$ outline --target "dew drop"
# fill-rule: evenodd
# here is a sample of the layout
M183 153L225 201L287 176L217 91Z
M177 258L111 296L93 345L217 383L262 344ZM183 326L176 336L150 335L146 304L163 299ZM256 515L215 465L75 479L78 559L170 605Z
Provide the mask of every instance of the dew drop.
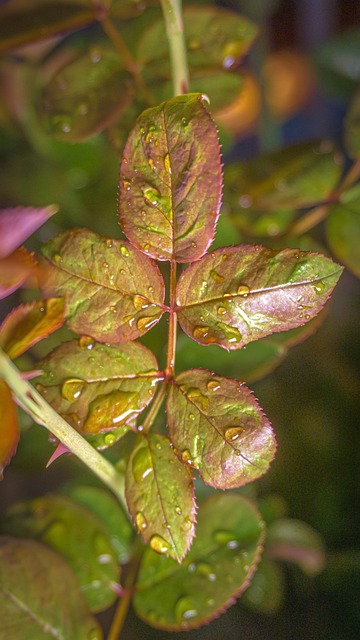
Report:
M212 344L216 342L216 337L211 335L210 332L210 328L205 326L199 326L194 328L193 332L193 336L196 340L200 340L206 344Z
M320 281L319 281L311 285L317 295L321 295L324 291L325 290L325 286L324 282Z
M64 399L69 401L73 401L79 398L85 385L85 381L80 379L74 378L68 378L62 386L61 393Z
M184 116L181 121L181 122L183 126L187 126L188 125L188 121Z
M250 288L246 285L239 285L239 287L237 289L237 294L244 297L247 297L250 292Z
M108 248L112 248L113 246L113 240L109 239L107 239L106 242L106 244Z
M120 253L121 251L122 256L127 258L130 255L128 250L126 246L124 245L123 244L120 248Z
M149 187L144 190L143 195L144 193L144 197L152 206L156 206L159 204L160 200L160 192L155 188L153 188Z
M181 515L182 513L182 511L180 507L178 506L176 506L175 509L175 511L177 515Z
M226 325L223 330L225 335L226 340L230 343L237 343L241 341L242 337L242 336L239 330L235 327L228 326Z
M133 304L135 308L137 311L141 311L143 309L148 307L149 305L147 301L142 296L138 295L134 295L133 300Z
M226 530L218 530L216 531L215 531L213 536L215 543L223 546L227 546L230 544L228 543L237 542L234 538L234 533L231 532Z
M218 390L222 387L221 386L219 381L215 379L212 379L208 381L206 386L208 391L209 391L213 392Z
M122 275L126 275L126 273L125 269L121 268L120 270L120 274Z
M107 433L104 437L104 441L105 445L110 446L112 446L116 441L116 436L112 433Z
M190 451L187 449L186 449L181 452L181 457L183 462L190 465L192 464L192 460Z
M56 132L61 133L67 134L71 132L72 130L72 124L73 124L71 116L65 115L58 115L53 118L52 123L54 128Z
M311 316L309 315L311 314L306 313L308 314L304 314L306 315L304 316L306 320L309 320Z
M101 640L102 636L102 634L100 630L98 629L93 629L89 631L87 635L87 639L85 640Z
M150 131L146 134L145 139L146 144L151 144L149 143L153 142L153 133L154 132Z
M209 563L205 562L199 562L196 566L196 573L197 573L201 576L205 577L209 580L213 582L216 581L216 575L213 570L213 569Z
M227 310L225 307L221 306L219 307L218 307L217 311L218 315L222 315L226 314Z
M143 331L150 328L157 320L158 319L154 316L150 317L142 317L138 319L137 324L137 328L141 331Z
M108 269L109 267L109 266L108 262L106 262L104 261L102 265L104 269Z
M151 170L155 170L155 164L154 160L150 157L149 159L148 157L148 164Z
M148 475L152 473L153 469L151 457L147 447L141 447L136 453L133 459L132 464L132 469L135 480L137 484L141 486Z
M209 403L209 399L203 394L199 388L193 387L195 388L189 388L187 392L187 394L188 398L192 401L198 406L200 406L203 411L207 409L208 409Z
M54 259L55 264L60 264L62 261L62 256L58 254L55 254L53 259Z
M154 287L150 286L148 288L148 292L150 293L154 293Z
M166 171L170 174L172 173L170 158L169 154L167 153L164 158L164 166Z
M138 531L140 532L145 529L147 528L148 524L146 518L142 512L140 511L136 512L135 521Z
M127 191L129 191L131 188L131 183L128 181L123 181L123 188Z
M237 440L245 430L240 427L236 426L232 427L228 427L225 431L224 435L226 440L229 442L233 442Z
M197 248L197 243L193 241L191 243L191 247L195 249Z
M194 603L193 599L187 596L182 596L177 600L175 607L175 617L179 624L180 623L196 617L198 614L195 603Z
M128 419L137 413L138 401L138 394L134 392L115 390L109 393L99 395L90 403L88 413L84 425L84 431L91 433L98 433L101 429L114 427L124 423Z
M132 327L135 321L135 316L131 314L124 317L124 322L127 323L130 328Z
M156 552L160 554L165 554L169 552L170 550L170 546L168 542L161 536L157 534L156 534L151 537L150 542L150 547Z
M100 62L101 58L101 53L98 49L94 48L93 47L90 51L90 58L92 62L96 64L96 63Z
M95 340L89 336L81 336L79 340L79 344L82 349L92 350L95 345Z
M216 270L211 270L210 273L211 277L218 283L222 283L224 281L224 277L220 274L215 271Z
M192 421L196 420L195 419L195 415L192 413L189 414L189 419Z

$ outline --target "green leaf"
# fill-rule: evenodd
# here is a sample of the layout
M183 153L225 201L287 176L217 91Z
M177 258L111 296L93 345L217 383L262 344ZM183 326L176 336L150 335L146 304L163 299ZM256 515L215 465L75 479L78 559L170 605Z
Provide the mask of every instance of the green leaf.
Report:
M131 132L126 144L120 170L120 189L119 212L121 225L129 240L143 251L160 260L174 259L180 262L192 262L203 255L213 238L221 201L221 190L222 180L219 147L216 128L203 102L203 96L196 94L189 94L171 99L142 113Z
M227 349L236 349L267 335L301 326L318 314L329 297L342 271L341 267L322 255L291 249L275 251L255 245L240 245L216 250L189 267L183 272L177 284L176 301L180 325L187 334L201 344L217 344Z
M17 410L13 400L11 391L7 384L4 380L0 379L0 414L1 418L0 425L0 481L3 477L3 471L16 451L20 436L17 413Z
M11 313L4 320L0 328L0 344L3 350L8 354L10 358L15 359L36 343L49 335L63 324L63 315L64 303L61 298L50 298L52 299L36 301L21 305L13 309Z
M195 512L196 508L192 480L187 468L179 462L171 448L168 438L159 434L150 434L146 437L140 436L134 448L127 466L126 477L126 497L129 509L135 523L144 540L149 543L152 549L158 553L167 555L180 562L191 545L195 532Z
M182 373L174 379L170 388L167 405L167 416L170 438L179 458L185 463L197 469L205 483L217 488L228 489L241 486L256 479L265 473L274 457L276 448L275 438L270 424L250 390L243 384L232 379L219 376L209 371L198 369L193 369Z
M43 288L50 295L65 296L66 300L65 313L69 327L77 333L85 334L103 342L113 342L133 340L147 332L160 318L164 309L164 283L158 267L146 256L139 252L128 242L103 237L85 229L76 229L70 231L66 231L44 245L42 251L47 260L45 264L48 269L47 278Z
M350 98L356 87L360 79L359 59L360 55L360 32L359 28L355 28L344 31L323 44L319 47L314 56L317 69L317 74L323 87L331 94L339 95L344 98Z
M63 416L73 427L84 433L97 433L102 430L114 429L124 425L123 436L129 428L128 424L146 407L153 397L160 374L157 370L157 363L154 354L140 343L131 342L118 345L97 343L85 336L77 340L66 342L57 347L40 365L44 373L38 380L38 389L55 410ZM107 435L115 441L115 438L111 432Z
M7 511L1 524L2 532L19 537L31 537L44 543L64 557L78 579L85 598L92 611L100 611L111 605L116 597L113 586L119 581L119 573L116 555L112 546L110 535L106 528L98 518L89 511L65 497L50 494L25 503L20 503L14 506Z
M243 596L243 603L256 612L260 613L271 614L277 612L283 603L285 592L285 583L282 569L277 563L270 560L265 556L263 556L252 579L250 584Z
M358 90L350 104L345 120L345 146L349 156L355 159L360 159L360 90Z
M197 7L185 7L183 14L185 41L188 53L189 65L190 70L200 67L213 67L228 69L237 65L249 50L253 43L258 31L257 26L244 17L228 10L215 7ZM147 30L138 45L138 59L144 64L169 58L169 47L163 20L159 20Z
M0 209L0 259L10 254L29 237L53 215L57 212L57 208L54 205L42 208L26 207L20 207Z
M42 101L41 109L47 131L60 139L74 142L83 140L101 131L114 122L117 117L129 106L133 98L135 89L132 77L126 69L120 56L114 49L103 46L96 46L65 65L50 81L45 88Z
M330 141L318 143L304 143L293 145L284 149L259 156L249 161L233 164L225 170L224 181L226 192L225 200L229 202L234 214L243 209L252 210L256 213L260 210L270 211L280 209L292 209L311 206L328 198L341 176L343 159L341 154Z
M356 275L360 277L360 185L358 184L345 192L341 195L339 204L332 207L326 222L326 230L328 243L335 256L344 263L346 267Z
M1 629L3 638L21 640L50 640L54 638L77 640L102 640L103 636L99 625L87 608L77 580L65 561L56 553L32 540L20 540L7 537L0 537L0 609Z
M325 553L322 539L319 533L306 523L299 520L284 518L277 520L269 525L268 533L266 543L266 552L269 557L274 559L292 562L296 564L308 575L316 575L323 570L325 563Z
M198 516L197 535L190 550L181 566L169 558L158 556L149 549L145 551L138 575L136 592L134 598L134 606L138 615L152 626L170 631L196 628L208 622L219 615L234 602L234 598L239 596L247 587L257 565L262 548L264 526L256 509L241 496L229 493L224 495L213 495L200 505Z
M101 488L83 485L74 485L68 492L69 497L93 513L100 519L110 535L111 544L116 554L119 564L126 564L130 560L132 548L132 540L134 535L134 531L131 525L128 517L124 512L119 503L109 492Z

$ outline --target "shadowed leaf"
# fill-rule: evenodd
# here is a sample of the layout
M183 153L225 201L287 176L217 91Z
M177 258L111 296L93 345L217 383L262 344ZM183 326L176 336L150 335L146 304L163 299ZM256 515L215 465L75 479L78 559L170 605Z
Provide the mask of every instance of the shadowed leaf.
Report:
M2 532L19 537L31 537L46 544L65 558L79 580L84 597L92 611L100 611L110 606L115 599L113 584L118 582L119 574L116 555L111 543L110 535L103 523L91 512L67 498L51 494L31 501L17 504L6 512L1 525Z
M40 364L44 374L38 379L37 388L53 408L59 413L74 427L81 432L95 434L102 430L115 430L123 425L123 436L128 431L129 424L150 402L156 390L156 384L161 375L157 370L157 362L152 352L139 343L131 342L118 345L97 343L93 340L83 336L79 341L75 340L61 344ZM110 432L107 435L109 444L116 442L116 435Z
M100 341L113 342L133 340L147 332L160 318L163 312L164 283L158 268L149 258L138 251L128 242L103 237L84 229L76 229L61 234L43 246L42 250L46 258L45 264L48 268L47 279L43 288L47 294L66 297L65 313L69 327L78 333L89 335Z
M21 305L15 308L5 319L0 328L0 345L10 358L15 359L25 351L61 326L64 320L63 315L64 303L61 298L52 298L52 299L36 301Z
M226 378L201 369L193 369L182 373L174 379L169 392L167 407L167 418L170 437L180 459L185 463L197 469L205 483L217 488L226 489L238 487L254 480L266 472L275 454L276 446L274 434L270 424L250 390L244 385L230 378Z
M260 557L264 532L264 525L254 507L241 496L229 493L224 495L215 495L201 503L198 515L197 534L192 546L181 566L175 563L172 559L155 555L150 548L146 550L142 560L138 576L134 604L137 614L152 626L168 630L184 630L201 626L224 612L247 587Z
M291 562L296 564L301 568L303 572L309 575L316 575L323 570L325 563L325 554L323 542L319 533L306 523L295 519L282 518L275 521L269 525L268 534L266 542L266 552L269 558Z
M201 344L217 344L227 349L236 349L267 335L301 326L318 314L328 299L342 271L341 267L322 255L293 249L276 251L253 245L241 245L216 250L185 270L178 281L176 300L180 325L188 335Z
M151 548L159 554L164 554L173 558L180 562L189 548L193 539L195 531L195 512L196 508L192 481L191 476L185 466L179 462L171 448L168 438L159 434L150 434L146 437L141 436L134 448L127 466L126 477L126 497L129 509L138 530L145 541L149 543Z
M279 564L269 559L264 555L261 560L253 577L249 586L244 593L242 602L255 612L259 613L272 614L279 610L282 605L286 591L285 581L283 571Z
M205 106L201 95L190 94L171 99L142 113L134 126L125 146L120 172L120 189L119 212L121 225L129 240L146 253L160 260L174 259L180 262L188 262L196 260L203 255L213 238L220 207L222 178L219 147L216 128Z
M49 640L53 638L71 638L71 640L102 640L103 636L99 625L87 608L77 580L65 561L56 553L44 546L32 540L18 540L5 536L0 538L0 614L3 637L19 640Z
M11 254L1 259L0 260L0 299L1 299L9 295L28 282L30 277L35 275L37 271L37 264L32 254L27 251L24 247L20 247Z
M341 260L349 270L360 278L360 186L358 184L353 187L341 195L339 204L332 207L326 222L326 230L328 242L331 249L337 258Z
M57 212L57 208L53 206L42 208L20 207L4 209L0 210L0 259L10 254L30 236L52 216Z
M3 477L3 470L15 453L18 443L20 434L19 430L16 405L15 406L10 389L4 380L0 379L0 414L1 418L0 423L0 481Z
M360 31L358 27L357 28L349 29L324 42L317 50L314 57L317 69L317 75L323 88L331 94L339 95L342 98L351 98L352 95L360 79L359 56L360 58Z
M353 99L348 110L345 121L345 143L347 152L349 156L356 159L360 159L360 92L358 89Z

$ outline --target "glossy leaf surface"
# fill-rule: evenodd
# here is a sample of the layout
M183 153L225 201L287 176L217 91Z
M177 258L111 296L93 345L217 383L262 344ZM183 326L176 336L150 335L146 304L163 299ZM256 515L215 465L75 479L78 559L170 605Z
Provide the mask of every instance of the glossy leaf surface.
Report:
M255 508L241 496L229 493L222 495L215 495L201 503L198 514L197 535L190 550L181 566L169 558L158 556L149 549L145 551L138 576L134 604L137 614L152 626L168 630L176 630L196 628L216 617L232 604L248 585L261 553L263 536L263 524Z
M266 543L267 555L272 558L295 563L308 575L316 575L321 572L325 564L325 552L322 539L319 533L306 523L299 520L286 518L282 518L272 523L269 527L267 539Z
M344 263L346 267L356 275L360 277L360 190L359 183L341 195L339 204L332 207L326 222L326 230L328 242L331 249L339 260Z
M140 437L133 450L127 466L126 477L126 497L130 513L139 532L152 549L160 554L169 556L180 562L191 545L195 532L195 503L192 479L186 467L176 458L167 437L158 434L150 434L146 437Z
M253 245L240 245L216 250L185 270L178 281L176 299L179 310L178 316L180 324L187 334L201 344L217 344L227 349L237 349L252 341L273 333L301 326L318 314L329 297L342 271L341 267L322 255L291 249L276 251Z
M66 300L65 312L69 327L78 333L85 334L103 342L113 342L133 340L147 332L159 319L163 313L164 283L158 268L149 258L138 251L128 242L103 237L84 229L77 229L60 234L42 247L48 269L48 275L44 290L51 295L64 296Z
M52 216L57 212L56 206L43 207L45 208L21 207L2 209L0 211L0 259L10 254L30 236Z
M50 549L32 540L21 540L5 536L0 538L0 607L1 629L4 638L20 640L45 640L69 638L73 640L102 640L103 636L100 627L89 611L79 587L79 583L63 558Z
M230 378L226 378L201 369L193 369L182 373L174 379L169 392L167 407L167 418L170 437L179 457L183 462L197 469L205 482L216 488L227 489L238 487L254 480L265 473L274 457L276 448L275 438L270 424L250 390L244 385Z
M0 344L3 350L8 354L10 358L15 359L25 351L57 329L63 324L63 317L64 303L61 298L50 298L52 299L36 301L21 305L15 308L5 319L0 328Z
M38 380L38 389L55 410L78 430L87 433L97 433L102 430L115 429L132 421L147 405L153 397L160 374L157 370L157 362L152 352L139 343L131 342L118 345L97 343L93 340L83 336L78 340L63 343L52 352L40 365L44 373ZM108 436L116 441L115 437L110 432ZM123 429L125 434L129 427Z
M72 142L83 140L99 132L112 123L131 102L134 94L134 85L130 73L125 69L118 52L111 48L102 47L98 46L67 64L52 78L45 88L42 103L42 112L47 130L58 138Z
M222 180L219 147L216 128L205 106L202 96L197 94L189 94L171 99L142 113L133 128L126 143L120 170L120 191L119 212L121 225L129 240L143 251L160 260L174 259L180 262L192 262L203 255L213 238L221 201L221 190Z
M11 391L7 384L4 380L0 379L0 414L1 418L0 425L0 481L3 477L3 471L16 451L20 435L18 423L17 410L12 397Z
M37 265L32 255L24 247L20 247L11 254L1 259L0 260L0 299L4 298L12 293L27 282L31 275L35 273Z
M99 611L110 606L115 599L113 584L117 582L119 578L117 559L111 543L110 535L100 520L89 511L65 497L50 494L26 503L19 503L7 511L2 522L1 528L3 532L20 537L31 537L46 544L64 557L79 580L84 597L92 611Z

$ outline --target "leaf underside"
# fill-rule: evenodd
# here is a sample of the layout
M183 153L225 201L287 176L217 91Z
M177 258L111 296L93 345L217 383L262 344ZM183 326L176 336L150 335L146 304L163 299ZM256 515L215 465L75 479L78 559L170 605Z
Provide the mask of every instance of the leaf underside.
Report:
M18 423L17 411L10 388L4 380L0 379L0 414L1 418L0 425L0 480L2 479L4 467L8 464L11 458L16 451L20 435Z

